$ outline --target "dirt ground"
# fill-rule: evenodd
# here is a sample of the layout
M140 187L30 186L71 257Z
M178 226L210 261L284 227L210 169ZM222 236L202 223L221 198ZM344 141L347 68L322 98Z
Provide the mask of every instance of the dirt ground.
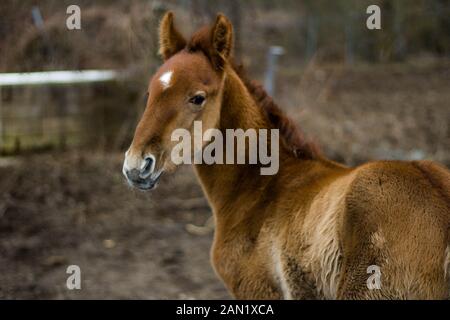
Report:
M214 272L208 258L213 235L212 230L194 228L205 224L210 216L210 210L190 167L183 167L174 175L162 177L159 188L152 192L140 192L127 186L121 174L123 153L73 151L63 153L27 155L0 159L0 298L23 299L64 299L115 298L177 299L182 298L205 299L231 298ZM450 139L449 130L450 108L450 64L446 63L437 65L393 66L351 70L315 66L294 74L282 69L281 88L277 91L278 100L311 137L315 137L327 155L348 164L354 164L373 159L415 159L430 158L450 166ZM67 265L79 265L82 273L82 289L70 291L66 287Z
M225 299L229 297L226 290L214 273L209 260L209 253L213 234L211 230L200 233L190 233L188 224L203 225L210 215L210 211L191 170L187 167L183 168L174 176L165 178L163 183L151 194L129 188L121 176L122 154L86 156L72 153L57 154L3 159L0 168L0 298L27 299L90 299L143 298L147 299L168 298ZM82 290L68 290L66 286L66 267L73 264L81 267L82 281Z

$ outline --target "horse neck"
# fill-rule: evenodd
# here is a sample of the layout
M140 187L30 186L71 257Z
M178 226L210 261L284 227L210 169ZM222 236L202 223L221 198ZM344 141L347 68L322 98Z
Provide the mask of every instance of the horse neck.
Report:
M255 193L261 185L266 183L272 176L261 176L259 166L243 164L213 164L211 165L201 164L195 166L195 170L210 204L216 212L226 207L231 208L235 205L239 206L240 196L253 192L253 197L257 197ZM219 128L225 138L225 129L243 129L244 131L248 129L269 129L270 125L263 114L261 108L257 106L247 89L237 74L232 70L227 70L224 85ZM280 147L280 163L284 152ZM226 157L224 149L224 159Z
M260 108L256 104L242 81L233 69L229 67L226 72L223 95L219 127L222 131L229 128L234 129L240 128L244 130L251 129L256 129L269 128L269 125Z

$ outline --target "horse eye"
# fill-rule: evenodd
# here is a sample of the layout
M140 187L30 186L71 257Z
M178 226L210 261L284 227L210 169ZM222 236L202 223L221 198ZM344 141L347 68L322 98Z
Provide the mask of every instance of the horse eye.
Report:
M196 105L202 105L205 100L205 97L201 95L196 95L190 99L189 102Z

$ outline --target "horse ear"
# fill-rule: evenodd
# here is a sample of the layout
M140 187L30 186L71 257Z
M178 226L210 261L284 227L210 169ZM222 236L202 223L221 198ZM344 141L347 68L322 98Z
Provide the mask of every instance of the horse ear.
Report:
M186 45L186 41L179 31L175 28L174 23L173 13L169 10L163 17L160 23L159 32L159 43L160 45L159 52L165 61L175 54L183 49Z
M231 22L222 14L217 14L216 20L212 29L212 39L211 41L213 50L213 54L212 56L215 67L221 70L225 64L227 59L231 56L233 47L233 28Z

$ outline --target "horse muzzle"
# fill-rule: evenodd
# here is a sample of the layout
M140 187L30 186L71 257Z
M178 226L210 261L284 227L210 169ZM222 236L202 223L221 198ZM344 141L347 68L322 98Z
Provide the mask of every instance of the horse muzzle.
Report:
M142 190L150 190L155 188L163 172L162 170L155 170L155 157L152 155L146 156L143 160L137 159L133 159L127 151L123 167L123 173L127 180L130 186L138 188Z

